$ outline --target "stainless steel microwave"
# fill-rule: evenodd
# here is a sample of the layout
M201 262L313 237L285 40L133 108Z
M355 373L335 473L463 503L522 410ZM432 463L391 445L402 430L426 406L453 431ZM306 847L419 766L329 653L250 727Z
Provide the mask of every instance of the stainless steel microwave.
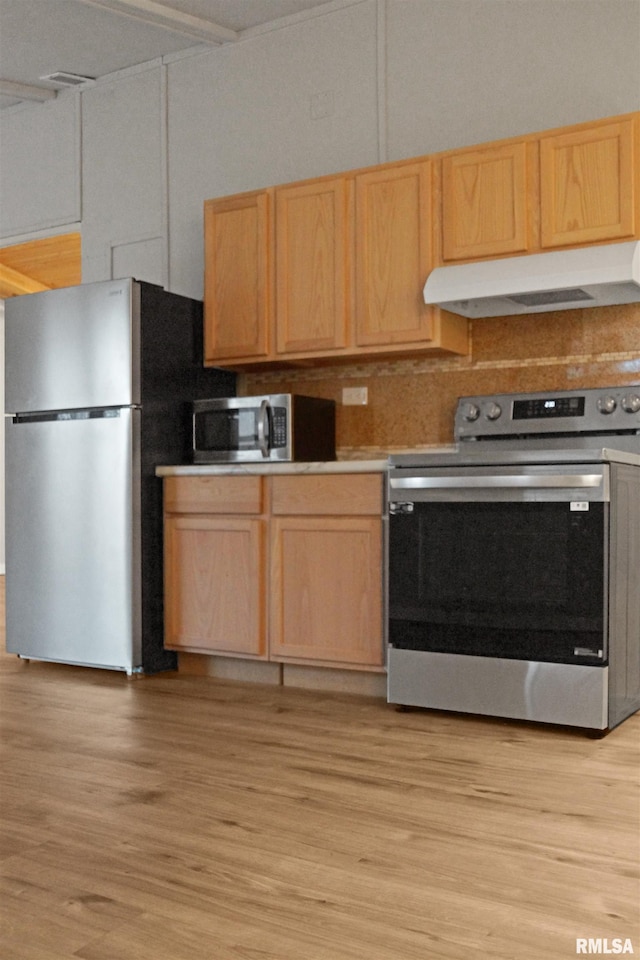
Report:
M195 401L193 405L193 462L198 463L317 461L335 460L335 401L292 394L278 394L247 397L221 398Z

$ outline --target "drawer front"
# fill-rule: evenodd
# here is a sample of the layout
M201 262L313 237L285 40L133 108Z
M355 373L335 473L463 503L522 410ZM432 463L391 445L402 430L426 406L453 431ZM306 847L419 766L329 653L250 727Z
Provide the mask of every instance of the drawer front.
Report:
M383 499L383 474L360 474L279 476L270 478L272 514L277 515L381 515Z
M259 476L184 476L164 478L164 513L199 514L258 514L262 512L263 504L263 478Z

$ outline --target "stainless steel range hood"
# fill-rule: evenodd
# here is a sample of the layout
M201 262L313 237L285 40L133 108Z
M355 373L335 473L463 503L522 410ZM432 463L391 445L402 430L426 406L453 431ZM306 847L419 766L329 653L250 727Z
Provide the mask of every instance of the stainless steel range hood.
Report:
M424 301L429 304L436 304L449 311L469 318L490 317L640 302L640 241L626 242L440 267L433 270L424 286Z

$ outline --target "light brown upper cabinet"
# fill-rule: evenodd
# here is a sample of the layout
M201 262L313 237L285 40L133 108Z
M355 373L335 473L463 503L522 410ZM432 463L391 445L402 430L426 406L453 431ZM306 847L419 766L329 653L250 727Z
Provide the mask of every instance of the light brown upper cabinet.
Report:
M386 166L358 174L355 179L356 225L355 247L356 257L356 311L355 340L358 347L378 347L402 344L424 344L434 340L434 310L424 304L422 290L431 265L431 161L422 161L405 164Z
M272 247L272 191L264 190L206 201L204 207L205 253L204 329L205 363L246 358L266 358L270 348L272 301L271 265Z
M442 262L491 257L527 252L535 242L532 232L531 198L535 175L536 144L519 141L455 152L442 158Z
M428 274L436 265L531 253L558 247L640 238L640 112L597 121L315 179L205 203L205 363L242 370L267 362L272 366L323 361L469 352L468 321L423 303L422 290Z
M275 193L276 215L276 253L277 353L282 354L308 352L329 352L346 347L350 308L351 237L348 205L351 189L351 182L345 176L276 188Z
M609 122L603 121L540 138L541 200L541 247L548 248L628 239L638 235L640 177L639 118L631 116Z
M522 254L578 245L619 241L640 237L640 114L636 113L455 151L440 155L439 166L440 215L436 217L436 262L443 263Z
M423 304L422 289L431 266L431 168L427 161L394 164L286 185L267 191L205 202L205 363L247 370L261 363L278 364L423 353L464 354L468 353L468 321Z

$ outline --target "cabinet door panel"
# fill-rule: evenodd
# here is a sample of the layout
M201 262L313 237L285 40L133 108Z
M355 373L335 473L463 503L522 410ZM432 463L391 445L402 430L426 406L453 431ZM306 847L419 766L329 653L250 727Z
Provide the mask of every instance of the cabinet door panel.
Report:
M276 191L276 236L277 348L279 353L327 350L343 347L346 342L348 295L348 258L349 236L347 218L347 185L343 177L331 180L284 187Z
M171 649L184 649L259 656L265 654L264 591L264 571L263 520L241 518L170 517L165 519L165 646Z
M430 186L431 166L428 160L394 167L385 167L356 175L356 345L361 346L418 343L433 339L432 311L423 301L422 292L431 264L430 236L431 192Z
M527 170L527 145L523 142L454 153L442 160L442 249L444 262L495 256L526 251L528 239Z
M629 238L639 230L636 218L637 199L634 195L634 180L638 180L636 166L640 161L635 155L634 121L630 119L615 123L602 123L590 128L542 138L540 145L541 179L541 241L544 248Z
M299 659L327 663L378 666L383 662L382 623L381 520L369 518L328 518L286 517L272 520L272 552L271 589L272 605L270 651L272 659Z
M271 199L269 190L204 202L205 234L205 359L207 363L238 357L265 357L269 346L270 292L270 207Z

